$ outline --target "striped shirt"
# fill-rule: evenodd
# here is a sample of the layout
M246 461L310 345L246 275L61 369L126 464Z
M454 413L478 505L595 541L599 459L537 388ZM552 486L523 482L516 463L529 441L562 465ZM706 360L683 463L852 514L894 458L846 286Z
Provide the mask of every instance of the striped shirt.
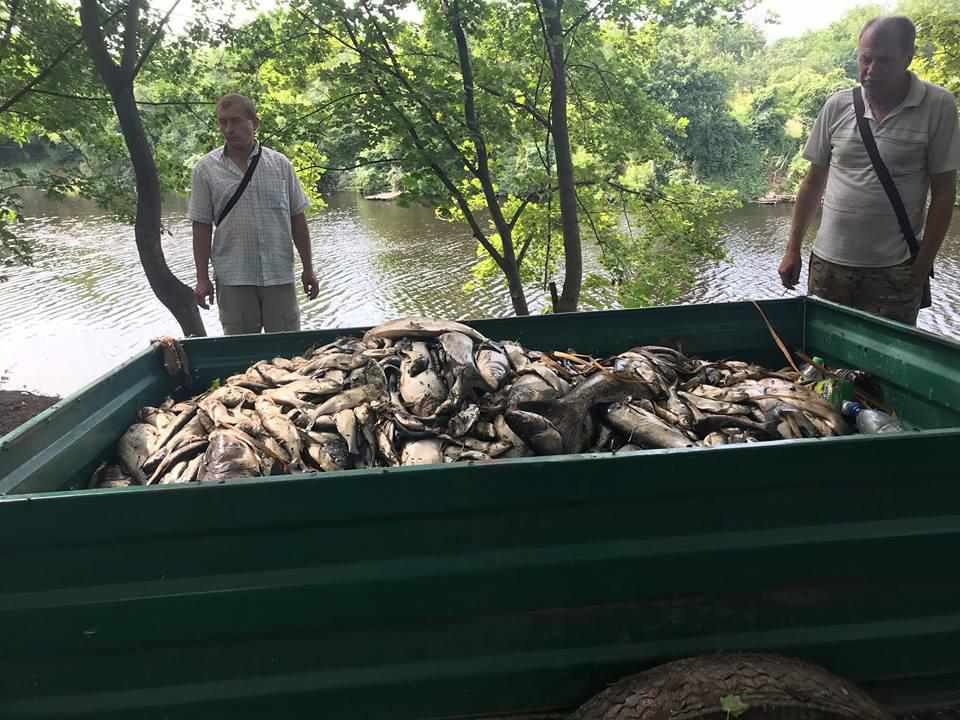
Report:
M309 203L288 158L276 151L263 147L261 158L244 193L221 224L215 227L211 257L216 282L225 285L250 285L264 287L294 282L294 263L291 218L303 212ZM189 215L192 221L212 225L241 182L244 174L227 155L223 146L206 154L193 168ZM250 156L256 154L259 144L255 143Z
M823 200L822 220L815 240L814 251L819 257L837 264L858 267L890 267L908 260L910 253L891 204L875 172L857 127L851 89L831 95L820 112L803 153L804 158L817 165L829 168ZM882 159L892 175L917 238L922 238L930 177L960 168L960 138L956 103L950 91L920 79L911 72L909 91L904 101L879 123L873 117L870 105L866 102L865 115L871 127Z

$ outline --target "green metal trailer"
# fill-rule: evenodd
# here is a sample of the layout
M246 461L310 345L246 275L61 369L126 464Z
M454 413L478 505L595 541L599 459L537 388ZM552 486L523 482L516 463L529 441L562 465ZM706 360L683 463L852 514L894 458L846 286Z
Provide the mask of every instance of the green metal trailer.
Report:
M960 687L960 512L960 344L811 298L759 303L788 346L823 356L829 365L862 368L879 380L885 398L915 431L883 436L859 436L611 455L582 455L269 478L213 484L98 490L80 489L143 405L157 403L175 388L158 349L149 349L0 441L0 718L412 718L562 711L575 707L616 679L675 659L723 652L764 651L805 659L856 683L890 706L932 701ZM740 357L778 367L785 363L754 305L735 303L478 321L470 323L489 337L518 340L528 347L609 355L637 344L668 344L700 357ZM262 358L295 353L354 330L338 330L185 340L192 384L199 389Z

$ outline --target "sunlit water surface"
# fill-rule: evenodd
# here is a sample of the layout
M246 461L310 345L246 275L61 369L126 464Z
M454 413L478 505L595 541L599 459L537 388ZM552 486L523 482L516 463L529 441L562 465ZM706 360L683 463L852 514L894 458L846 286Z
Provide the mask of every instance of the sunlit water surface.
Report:
M26 222L17 230L35 243L35 263L32 267L4 269L9 281L0 284L0 387L60 394L70 394L146 348L153 337L180 334L180 328L150 290L139 263L131 227L119 224L93 205L82 201L51 201L38 197L29 199ZM513 310L505 286L499 282L469 293L462 289L474 257L474 243L466 229L437 220L429 209L369 201L349 192L330 197L327 207L311 217L310 226L321 291L317 299L302 303L302 325L305 329L362 326L405 315L422 315L462 319L511 315ZM791 296L780 285L775 270L789 227L790 206L751 206L730 215L725 229L726 260L704 264L695 286L681 301L695 303ZM960 338L960 219L956 220L940 257L934 289L934 309L921 312L920 327ZM173 273L190 285L194 280L190 227L182 201L166 202L164 251ZM223 332L215 309L200 311L209 335ZM527 290L532 312L541 311L545 301L543 290L534 285ZM587 267L596 267L596 251L586 248Z

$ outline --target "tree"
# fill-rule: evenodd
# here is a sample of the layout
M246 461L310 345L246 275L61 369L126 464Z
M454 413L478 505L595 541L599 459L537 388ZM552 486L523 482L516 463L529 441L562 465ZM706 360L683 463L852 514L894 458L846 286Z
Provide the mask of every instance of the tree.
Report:
M516 313L528 312L523 283L549 276L563 261L566 280L555 309L575 309L580 281L579 234L583 226L602 239L586 215L611 192L625 198L624 213L634 202L661 202L667 195L621 183L631 165L657 159L666 163L655 179L665 181L670 157L659 130L677 121L644 94L645 47L631 41L641 20L679 20L702 11L706 16L731 3L692 3L670 7L672 15L656 16L642 3L591 4L567 1L562 8L551 2L448 1L425 9L420 23L404 22L399 14L405 3L363 2L351 6L331 0L313 0L297 7L285 34L293 38L299 20L307 17L317 30L310 40L298 38L297 57L308 64L312 52L335 59L320 77L344 99L326 117L328 129L350 127L354 138L365 135L356 165L394 163L403 169L402 187L410 196L434 202L441 216L468 224L479 248L476 276L481 282L496 273L505 278ZM566 250L561 257L552 249L561 242ZM620 48L634 53L623 58Z
M177 279L167 265L162 249L161 194L160 177L138 108L134 90L135 80L161 34L166 18L146 42L141 41L140 0L126 0L122 47L119 63L111 55L101 21L97 0L81 0L80 15L84 40L98 72L110 94L134 171L136 186L136 210L135 235L139 256L151 288L160 301L170 310L186 335L206 335L192 289Z

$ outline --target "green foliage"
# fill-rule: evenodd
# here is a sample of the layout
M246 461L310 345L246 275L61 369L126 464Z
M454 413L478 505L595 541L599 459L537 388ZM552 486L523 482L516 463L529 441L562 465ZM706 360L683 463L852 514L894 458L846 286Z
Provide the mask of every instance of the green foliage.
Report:
M624 306L633 307L669 303L684 293L695 279L698 263L704 259L720 259L723 254L720 242L720 219L724 212L739 205L735 192L713 188L698 182L686 171L678 168L668 174L664 181L653 180L642 185L631 184L628 175L619 196L593 195L590 214L602 252L601 261L610 274L619 299Z
M357 3L334 0L296 0L289 7L261 14L239 29L211 20L212 2L193 3L197 19L183 35L163 37L144 65L135 89L164 191L187 192L194 161L221 141L213 119L213 102L226 91L246 93L258 103L263 142L289 155L315 203L323 190L345 182L368 191L400 189L412 200L433 203L439 216L473 224L478 241L474 282L485 284L504 269L488 251L515 258L520 280L534 283L558 274L564 263L554 150L548 134L552 79L536 2L462 0L457 6L471 64L477 128L468 116L461 61L444 4L426 3L417 22L407 19L411 1L385 0ZM627 305L671 300L687 288L699 259L717 256L718 213L735 202L732 194L714 189L718 181L742 190L753 186L765 160L762 143L790 118L775 92L750 122L739 122L729 106L744 65L764 50L761 35L738 22L742 0L617 0L607 3L568 0L563 4L569 124L583 234L601 244L605 276L586 283L588 302L602 303L614 296ZM54 173L30 177L29 184L56 193L76 193L93 198L127 220L135 213L131 166L109 102L82 51L79 61L62 64L11 112L0 114L0 135L22 142L43 138L72 148L72 163ZM79 31L74 8L57 0L28 0L32 17L12 43L0 42L0 97L9 97L46 66ZM150 39L159 28L159 16L145 11L139 36ZM508 225L493 223L497 212Z
M13 230L15 223L22 221L22 203L20 197L15 193L0 189L0 266L7 265L28 265L32 263L32 251L30 245L18 237ZM5 173L0 173L1 177Z
M725 720L734 720L744 714L750 709L750 705L744 702L739 695L726 695L721 697L720 702L721 706L721 710L724 714Z

